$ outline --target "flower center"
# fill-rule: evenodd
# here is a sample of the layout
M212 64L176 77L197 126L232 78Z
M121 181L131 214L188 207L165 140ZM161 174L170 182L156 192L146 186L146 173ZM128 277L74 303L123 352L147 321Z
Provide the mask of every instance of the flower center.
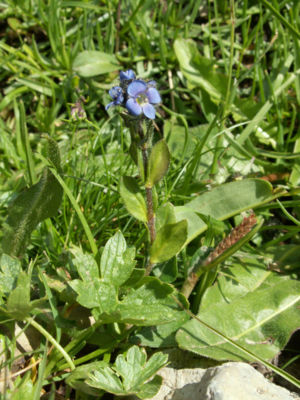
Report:
M149 102L147 96L143 93L139 94L136 98L136 102L141 106Z

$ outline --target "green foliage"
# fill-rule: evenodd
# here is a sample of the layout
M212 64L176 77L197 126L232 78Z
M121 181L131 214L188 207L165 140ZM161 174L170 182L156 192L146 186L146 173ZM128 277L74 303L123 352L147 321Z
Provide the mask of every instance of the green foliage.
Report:
M129 213L139 220L143 222L147 222L147 211L145 201L140 189L137 183L134 178L127 176L123 176L120 182L120 194L125 205Z
M183 220L173 224L167 224L162 227L157 233L157 235L151 247L150 254L150 262L154 264L157 263L169 260L169 259L177 254L182 248L187 238L187 220Z
M199 214L207 215L219 220L224 220L229 218L246 210L252 209L272 200L275 197L272 191L272 186L266 181L255 179L243 179L245 180L228 183L212 189L212 190L202 194L193 200L187 203L183 206L179 206L175 207L175 214L177 222L186 218L188 225L188 229L187 242L189 242L207 229L207 224L200 218Z
M62 199L62 189L56 179L48 168L45 168L39 182L24 190L15 198L9 209L8 217L4 226L4 233L2 241L2 248L3 252L11 256L22 256L30 239L30 235L37 225L39 223L47 218L55 216ZM60 159L58 147L53 139L47 137L48 147L48 158L58 170L60 167Z
M236 263L227 271L226 276L220 276L217 284L207 289L199 310L198 316L204 321L247 349L267 360L271 360L286 344L291 334L297 327L300 316L299 307L300 296L299 295L300 283L285 276L274 275L271 271L265 270L259 262L253 263L253 259L244 259L242 264ZM229 343L219 337L195 320L191 320L182 326L178 332L176 338L180 347L217 360L243 360L247 359L244 353L236 349ZM247 360L253 360L252 356Z
M156 278L150 277L142 279L124 295L120 298L121 293L119 289L130 277L133 272L135 264L134 258L135 252L133 248L127 248L124 236L118 231L106 244L102 254L100 266L101 276L96 262L91 255L83 255L79 249L73 251L75 258L73 263L76 268L81 279L75 279L69 282L70 287L77 293L77 302L84 307L93 309L93 313L97 320L105 322L110 322L129 323L144 326L164 324L181 317L182 312L179 308L175 306L172 297L174 290L171 286L161 282Z
M9 294L14 288L15 288L17 279L20 271L21 266L19 261L5 254L3 254L0 259L0 269L1 267L0 276L0 294L1 296Z
M152 187L160 181L166 174L169 167L170 159L170 155L168 147L165 141L163 139L154 144L152 149L149 160L149 169L147 179L147 186Z
M99 51L83 51L77 55L73 62L73 70L81 76L86 77L91 77L115 71L121 68L115 56L111 54L107 54Z
M266 361L282 351L298 324L300 214L299 209L299 112L300 98L299 5L264 0L257 4L235 0L232 6L226 1L193 2L129 1L82 1L6 0L1 2L0 186L0 233L1 247L0 270L0 315L6 361L3 368L16 370L17 362L13 358L19 337L14 330L16 320L33 347L26 354L33 366L38 362L36 379L29 371L10 380L5 393L6 398L36 400L45 389L44 397L55 398L60 384L67 398L101 397L105 392L137 395L141 398L154 397L161 380L154 375L166 356L150 357L147 364L143 346L149 346L149 355L157 348L181 348L209 358L257 360L299 387L298 380ZM140 80L155 80L163 102L157 106L155 124L137 132L135 118L126 118L126 109L118 107L104 108L110 100L108 90L117 84L119 71L133 69ZM204 262L210 253L252 209L258 218L255 227L208 265ZM194 265L201 266L201 275L188 300L181 293ZM146 149L149 154L147 171L141 150ZM47 151L39 138L47 135ZM142 347L127 349L128 343L137 344ZM188 314L188 310L195 311L198 319ZM148 210L152 200L153 216Z
M141 399L148 398L152 398L158 391L162 382L162 378L158 376L154 377L155 373L167 363L167 355L160 353L155 353L147 362L147 356L145 350L141 349L137 346L133 346L127 351L126 355L122 354L118 355L113 368L109 367L103 367L96 370L92 373L87 381L87 384L93 387L118 395L132 395L134 394Z

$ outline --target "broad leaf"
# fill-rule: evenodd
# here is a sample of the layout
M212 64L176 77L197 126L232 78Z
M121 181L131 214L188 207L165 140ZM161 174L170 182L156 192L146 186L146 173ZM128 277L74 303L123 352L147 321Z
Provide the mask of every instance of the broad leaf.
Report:
M174 42L174 50L180 65L181 70L184 75L192 85L200 86L204 90L215 100L219 101L226 96L225 95L228 83L228 77L216 71L216 69L213 64L213 61L199 54L196 43L192 40L178 39Z
M120 194L125 205L129 213L137 219L143 222L147 222L147 213L146 204L143 196L137 183L133 177L124 176L120 182Z
M9 208L8 217L4 226L4 233L2 243L3 252L10 255L19 257L23 255L30 238L32 232L38 224L45 219L56 215L62 198L62 188L48 168L45 168L39 182L20 193L13 202ZM48 159L59 169L60 167L60 159L58 145L50 138L48 138Z
M230 269L226 277L220 276L216 284L207 290L203 298L198 315L200 319L219 331L245 348L265 359L271 359L284 347L293 331L298 328L300 315L299 307L300 295L300 283L286 276L281 276L265 269L261 264L253 262L253 259L247 259L242 265L236 264ZM223 360L236 360L245 359L245 353L235 348L227 341L222 339L196 320L190 320L177 333L176 338L180 347L214 359ZM231 280L228 274L232 276Z
M73 70L80 75L84 77L91 77L115 71L122 68L114 55L98 51L83 51L76 56L73 63Z
M113 237L109 239L105 246L101 259L101 276L104 281L114 286L118 287L128 280L132 273L135 265L134 257L135 255L135 248L127 248L126 242L121 232L119 230Z
M275 197L272 191L272 186L266 181L258 179L244 179L244 180L227 183L214 188L210 191L200 195L191 201L182 206L175 207L176 220L179 221L186 219L188 223L188 234L186 243L188 243L207 229L207 225L200 217L197 213L209 216L221 221L228 219L234 215L239 214L243 211L251 209L271 201Z
M170 258L174 256L180 251L187 239L187 220L182 220L176 223L164 225L157 233L156 237L151 247L150 254L150 262L153 264L169 260Z
M164 324L181 318L182 310L177 306L172 297L174 289L169 285L161 282L156 278L152 277L148 277L143 279L140 286L136 289L131 289L125 298L120 303L117 309L120 315L120 322L125 322L141 326L147 326Z

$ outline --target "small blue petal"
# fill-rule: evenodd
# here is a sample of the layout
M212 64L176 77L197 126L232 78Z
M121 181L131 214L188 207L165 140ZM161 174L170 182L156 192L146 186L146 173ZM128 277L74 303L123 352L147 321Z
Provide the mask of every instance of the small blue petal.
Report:
M154 89L157 85L157 82L153 80L147 82L148 87L154 87Z
M158 91L155 88L151 87L147 89L146 95L150 103L155 104L159 103L161 102L161 98Z
M127 109L132 115L137 116L141 114L142 113L142 109L140 105L132 98L129 98L126 103L126 107Z
M136 80L129 84L129 85L127 89L127 92L130 96L135 97L136 97L141 93L145 92L147 88L147 86L145 82L141 80Z
M124 97L122 93L115 99L115 102L114 100L115 105L121 105L119 104L123 103L124 99Z
M126 80L130 80L135 79L135 74L133 70L130 69L126 71L121 71L119 76L121 81Z
M150 104L148 103L146 104L142 107L144 115L148 118L151 119L155 119L155 108Z
M109 95L110 95L112 99L114 99L118 98L119 95L122 94L122 88L118 86L114 86L116 87L112 87L109 91Z
M111 102L105 106L105 110L107 111L112 105L116 105L115 104L114 102Z

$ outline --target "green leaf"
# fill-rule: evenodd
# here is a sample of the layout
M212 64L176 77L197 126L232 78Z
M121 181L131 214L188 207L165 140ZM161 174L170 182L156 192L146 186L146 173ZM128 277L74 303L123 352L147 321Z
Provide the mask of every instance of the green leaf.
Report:
M90 386L84 380L88 379L89 375L95 371L101 368L105 368L108 364L104 361L97 361L91 363L79 366L75 370L70 373L66 379L66 383L73 388L79 391L89 395L99 396L104 393L101 389L97 389Z
M157 211L156 216L156 229L157 231L165 225L170 224L172 224L176 223L175 211L175 207L170 203L169 202L160 206Z
M18 257L22 256L30 239L31 233L39 223L45 219L56 215L62 198L62 188L48 168L45 168L38 183L25 190L18 195L11 205L8 212L8 217L4 226L4 233L2 243L3 252L9 255ZM51 138L47 137L48 145L48 158L58 169L60 165L60 160L58 146Z
M172 295L174 290L170 285L163 283L158 279L153 277L146 277L141 281L140 286L136 289L131 289L127 295L119 304L116 311L119 313L119 322L124 322L142 326L147 326L164 324L181 318L182 311L174 302Z
M103 281L98 278L90 281L88 280L82 281L78 279L72 280L69 284L72 288L77 294L77 299L78 303L87 308L98 308L100 313L110 313L116 308L117 304L117 292L115 287L108 283Z
M2 294L6 294L6 295L11 292L14 288L16 284L19 273L21 268L20 261L5 254L3 254L0 259L0 295Z
M158 369L162 368L167 362L168 356L160 352L154 354L150 358L147 363L147 355L145 350L137 346L133 346L127 351L126 356L123 354L118 356L115 363L115 369L118 374L123 377L123 385L126 391L139 391L141 385L146 381L155 375Z
M149 159L148 175L147 182L147 187L151 187L160 181L165 175L168 169L170 161L170 153L167 145L164 139L163 139L154 144Z
M266 270L260 265L255 265L250 258L245 264L237 268L236 264L229 272L232 276L232 280L221 276L213 287L209 288L204 296L198 317L203 321L211 326L246 349L266 360L271 359L284 347L293 331L298 328L300 315L299 307L300 295L300 283L288 277L278 275ZM207 357L222 360L240 360L246 358L246 354L215 334L197 320L190 320L177 333L176 338L180 347Z
M93 282L95 279L100 278L99 269L99 268L94 258L91 254L84 254L80 248L72 248L71 251L74 256L73 263L79 274L82 280L84 280L88 282Z
M299 185L300 181L300 164L299 159L300 158L296 159L294 164L289 178L289 182L294 186L295 186ZM295 141L293 153L297 153L300 152L300 140L299 138Z
M104 367L99 370L95 371L90 376L90 378L86 381L88 385L96 388L101 389L107 392L113 393L117 395L125 395L126 392L123 387L122 383L119 378L115 373L110 367Z
M176 220L179 221L186 219L188 223L188 232L186 244L205 231L208 227L198 215L198 213L212 217L217 220L223 221L246 210L252 209L273 200L275 196L272 191L272 186L266 181L258 179L244 179L244 180L227 183L214 188L210 191L196 197L196 198L182 206L175 207Z
M177 254L179 252L186 241L187 237L187 222L185 219L174 224L168 224L164 226L158 231L155 239L151 247L150 254L150 262L153 264L161 262L166 261Z
M91 77L115 71L121 69L121 67L114 55L98 51L83 51L76 56L73 63L73 70L80 75L84 77Z
M147 361L147 356L145 350L140 348L137 346L133 346L128 350L126 354L122 354L117 357L114 368L106 367L101 368L93 373L87 381L88 386L89 385L117 395L125 395L134 394L143 399L156 394L159 389L161 383L161 379L154 378L149 382L145 383L154 376L159 369L166 365L168 356L161 353L156 353Z
M137 219L143 222L147 222L147 213L146 204L143 196L137 183L134 178L127 176L121 177L120 186L120 194L125 205L129 213Z
M113 237L109 239L105 246L101 259L101 275L104 281L107 282L116 287L118 287L128 280L132 273L135 265L134 256L135 258L135 248L127 248L126 242L121 232L119 230Z
M146 326L140 329L135 335L130 338L132 343L137 343L142 346L145 346L153 348L177 348L177 343L175 339L175 335L178 329L183 325L189 320L189 315L183 312L174 321L156 326Z
M99 268L96 262L92 256L88 254L83 254L80 249L73 249L72 252L75 255L74 264L81 279L76 279L68 282L71 287L77 294L77 299L78 303L87 308L98 308L100 313L106 312L109 313L117 306L117 292L114 286L108 282L106 282L99 277Z
M161 376L157 375L151 380L151 381L141 386L141 388L137 393L137 397L139 397L141 399L152 399L158 392L161 386L163 380Z
M195 86L199 86L209 94L211 98L219 102L223 98L225 97L228 83L228 78L226 75L216 72L216 68L213 61L200 55L198 51L197 44L193 41L189 39L176 39L174 43L174 50L179 63L181 71L191 84Z
M18 277L17 286L10 294L7 301L7 312L14 318L20 320L24 320L28 315L32 308L30 301L30 278L24 271L20 271Z

